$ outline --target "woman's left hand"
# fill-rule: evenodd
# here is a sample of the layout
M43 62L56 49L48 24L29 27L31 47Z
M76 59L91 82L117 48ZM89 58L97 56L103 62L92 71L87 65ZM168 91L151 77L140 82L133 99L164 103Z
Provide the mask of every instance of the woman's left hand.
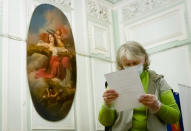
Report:
M160 109L161 105L160 101L159 101L155 95L149 94L144 94L146 95L142 95L139 99L139 102L143 104L149 108L152 112L156 112Z

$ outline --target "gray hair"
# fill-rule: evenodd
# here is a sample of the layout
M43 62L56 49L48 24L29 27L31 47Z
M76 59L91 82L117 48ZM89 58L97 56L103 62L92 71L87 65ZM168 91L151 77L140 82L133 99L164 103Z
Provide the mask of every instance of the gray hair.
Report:
M128 59L129 60L139 60L143 59L145 60L144 63L144 70L145 70L149 69L150 61L148 55L146 51L138 42L133 41L129 41L125 43L126 44L121 45L117 52L116 60L117 66L117 67L119 70L123 69L123 62L124 58Z

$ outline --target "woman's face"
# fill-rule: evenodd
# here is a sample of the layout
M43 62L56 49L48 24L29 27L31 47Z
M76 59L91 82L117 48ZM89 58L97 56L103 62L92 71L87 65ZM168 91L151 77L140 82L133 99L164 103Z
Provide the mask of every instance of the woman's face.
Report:
M54 42L54 38L50 33L49 35L49 39L50 43Z
M128 67L135 66L142 63L143 64L144 64L144 60L141 59L133 60L124 59L122 63L123 68Z

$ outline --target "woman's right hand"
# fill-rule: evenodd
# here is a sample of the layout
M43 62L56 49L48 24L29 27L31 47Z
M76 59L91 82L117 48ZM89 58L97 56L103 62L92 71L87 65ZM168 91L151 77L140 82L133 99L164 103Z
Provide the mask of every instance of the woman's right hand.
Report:
M109 105L119 96L117 92L115 90L111 89L108 89L104 92L103 97L103 98L106 104Z

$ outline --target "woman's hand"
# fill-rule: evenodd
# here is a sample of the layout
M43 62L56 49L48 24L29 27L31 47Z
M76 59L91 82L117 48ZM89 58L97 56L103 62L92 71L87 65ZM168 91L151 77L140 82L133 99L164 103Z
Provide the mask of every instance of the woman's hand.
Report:
M156 112L160 109L161 105L160 101L159 101L155 95L149 94L144 94L146 95L142 95L139 99L139 102L143 104L149 108L149 110L150 108L152 112Z
M114 90L112 89L108 89L104 92L103 97L103 98L106 104L109 105L118 97L118 93Z

